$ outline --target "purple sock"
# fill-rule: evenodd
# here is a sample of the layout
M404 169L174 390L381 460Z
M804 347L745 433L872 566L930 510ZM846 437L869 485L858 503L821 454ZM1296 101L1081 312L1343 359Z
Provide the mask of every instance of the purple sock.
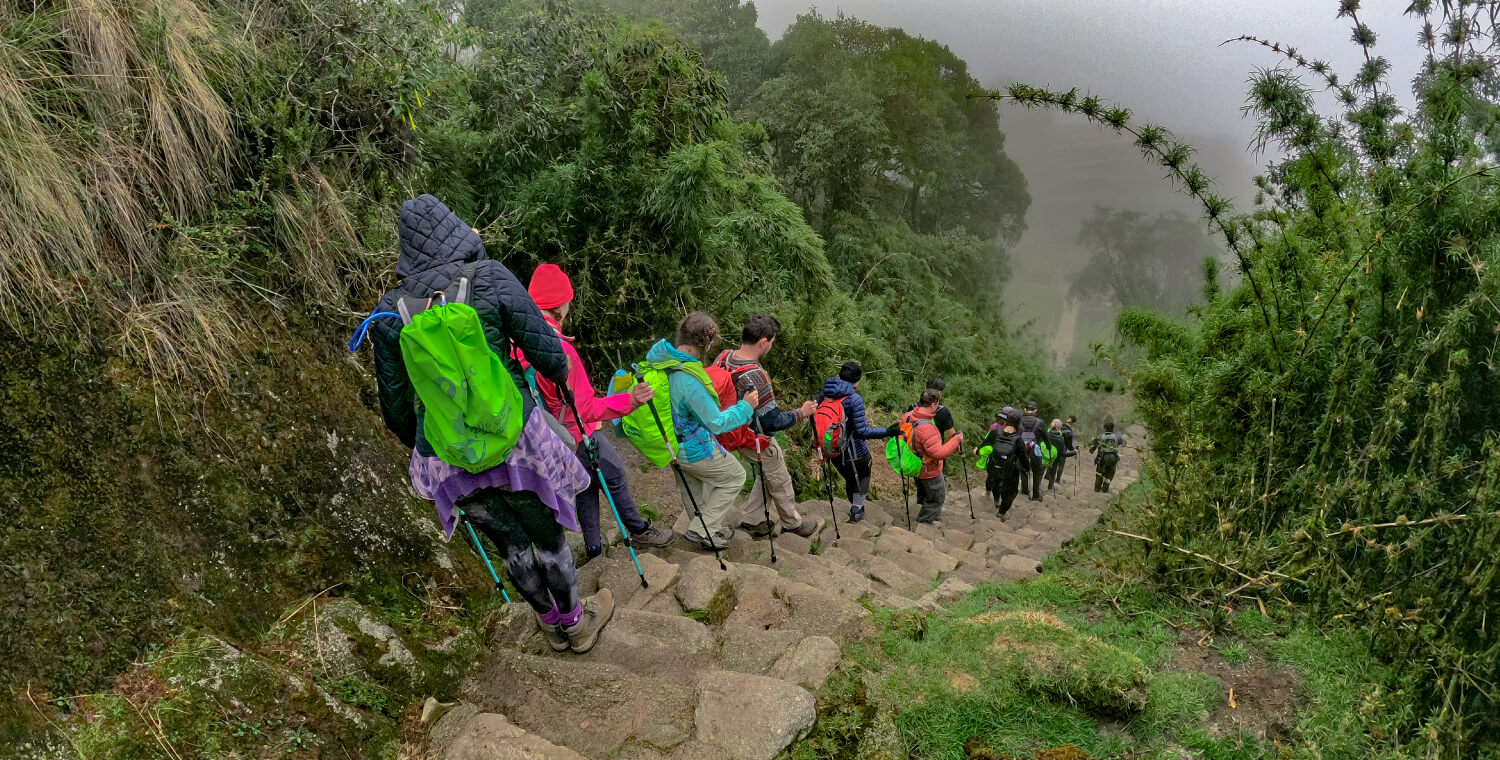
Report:
M555 601L551 611L547 613L539 614L538 619L543 625L552 626L556 626L564 616L557 608Z
M558 623L565 627L569 627L577 624L580 620L583 613L583 608L581 603L568 613L558 613Z

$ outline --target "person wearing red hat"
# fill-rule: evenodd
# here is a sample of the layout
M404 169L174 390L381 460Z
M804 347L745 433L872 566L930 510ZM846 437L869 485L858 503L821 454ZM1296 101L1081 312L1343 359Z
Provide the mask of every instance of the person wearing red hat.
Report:
M600 471L621 517L635 544L664 549L675 541L676 535L671 529L656 527L641 516L630 492L625 470L616 451L606 435L598 435L599 423L625 416L653 398L653 389L646 383L638 384L628 392L602 397L597 395L572 338L563 334L562 325L569 313L574 291L569 277L556 264L542 264L532 275L528 291L559 338L569 362L567 385L573 397L580 420L566 404L556 384L540 375L536 376L536 384L547 410L563 424L572 435L577 457L587 468L589 461L583 442L586 435L594 442ZM603 551L599 505L599 483L596 477L588 489L576 497L577 514L588 557L599 556Z

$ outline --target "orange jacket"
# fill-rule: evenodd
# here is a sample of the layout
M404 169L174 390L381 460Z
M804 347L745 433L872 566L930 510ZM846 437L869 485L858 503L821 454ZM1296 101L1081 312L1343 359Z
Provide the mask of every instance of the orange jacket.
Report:
M919 424L913 428L911 444L914 452L922 458L923 466L917 477L921 479L935 478L943 473L943 461L957 452L960 447L959 438L955 436L944 443L940 433L935 424ZM903 424L914 424L919 421L932 422L935 412L918 407L903 417Z

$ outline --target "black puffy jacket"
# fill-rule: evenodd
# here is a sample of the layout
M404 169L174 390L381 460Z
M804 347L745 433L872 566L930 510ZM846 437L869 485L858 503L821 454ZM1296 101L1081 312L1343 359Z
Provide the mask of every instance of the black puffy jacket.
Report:
M427 194L403 203L399 223L400 252L396 272L403 280L382 297L376 310L395 313L400 296L425 298L452 285L467 262L479 262L473 272L469 303L478 313L490 348L498 354L519 388L523 388L524 418L528 419L535 402L526 389L525 371L512 356L512 346L518 347L538 373L565 388L567 377L567 359L559 339L514 273L498 261L487 258L482 239L442 202ZM381 410L388 427L405 444L427 457L434 453L423 437L414 394L401 354L398 338L403 324L399 319L388 317L375 320L371 329Z

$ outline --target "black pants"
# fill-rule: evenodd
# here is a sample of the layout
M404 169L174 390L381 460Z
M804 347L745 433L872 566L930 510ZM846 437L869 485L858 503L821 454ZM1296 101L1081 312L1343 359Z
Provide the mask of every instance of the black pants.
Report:
M565 613L578 609L580 602L577 589L574 556L565 539L564 529L556 521L554 512L530 492L495 489L481 489L458 501L456 505L477 530L490 538L502 556L506 570L516 588L538 614L548 614L555 608Z
M1096 458L1096 467L1095 492L1108 492L1110 484L1115 474L1119 459L1119 454L1110 452L1101 452Z
M1059 451L1051 466L1046 469L1045 477L1048 482L1049 489L1056 483L1062 479L1062 475L1066 461L1063 452Z
M1042 497L1042 490L1041 486L1044 474L1043 460L1040 455L1023 455L1021 460L1026 469L1021 474L1023 483L1020 489L1022 493L1028 493L1033 501L1040 501Z
M834 467L844 479L846 496L853 506L863 507L865 497L869 490L871 475L871 457L868 452L861 457L845 456L839 456L833 460Z
M1020 468L1013 464L1003 464L987 471L986 488L990 493L999 514L1004 515L1010 510L1018 493L1020 484L1022 480Z
M941 473L932 478L915 478L917 497L920 507L918 522L929 523L939 520L946 498L946 476Z
M645 531L651 526L640 514L631 494L625 470L614 447L606 436L597 431L591 437L596 443L600 471L627 530L634 536ZM597 476L591 478L589 488L577 495L575 503L578 518L589 556L596 556L602 551L601 514L599 480ZM589 463L583 442L580 442L574 451L587 470Z

